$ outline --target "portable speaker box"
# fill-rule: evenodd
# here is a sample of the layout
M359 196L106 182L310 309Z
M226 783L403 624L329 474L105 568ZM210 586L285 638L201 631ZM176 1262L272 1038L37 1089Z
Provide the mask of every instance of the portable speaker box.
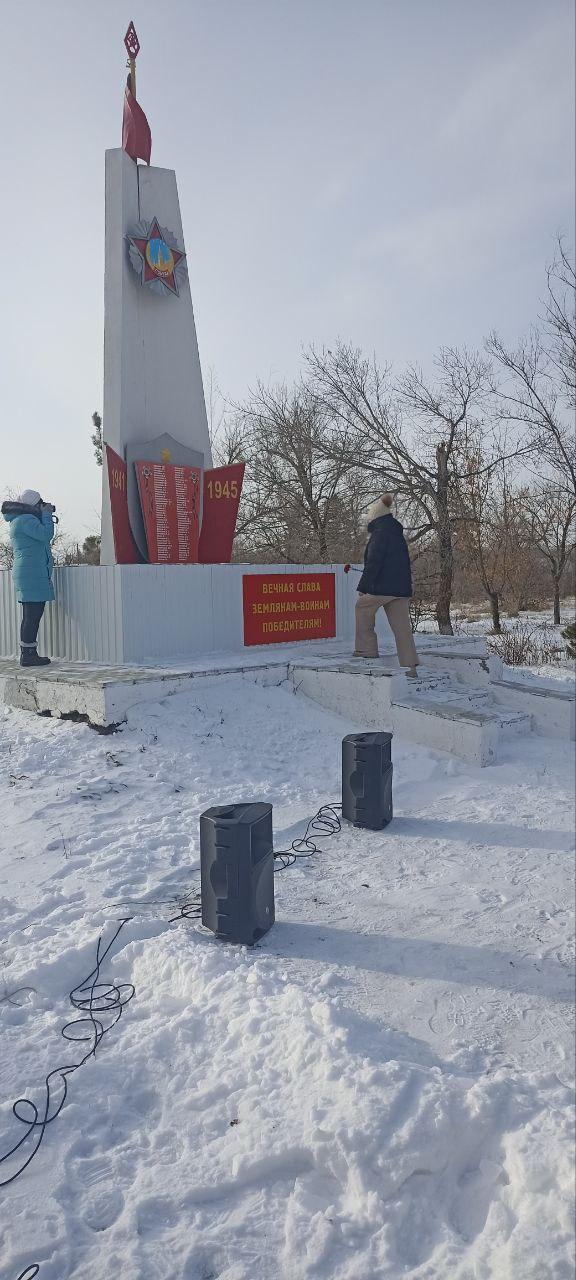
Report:
M274 922L274 864L271 804L253 802L214 807L201 814L200 823L202 923L220 937L229 941L252 945L265 934Z
M367 732L345 736L342 743L342 806L343 818L358 827L379 830L391 823L393 815L392 789L393 767L391 756L392 733L382 732Z

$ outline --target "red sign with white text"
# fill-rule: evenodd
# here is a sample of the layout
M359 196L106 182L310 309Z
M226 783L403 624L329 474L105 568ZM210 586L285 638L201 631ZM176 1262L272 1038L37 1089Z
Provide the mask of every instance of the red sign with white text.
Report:
M198 563L200 479L200 469L192 467L142 461L135 464L150 563L161 564Z
M141 563L141 557L134 539L130 525L127 498L127 466L125 460L106 444L106 454L115 556L117 564L128 564Z
M336 636L335 573L313 573L247 574L243 576L244 645L249 646L329 638Z
M203 513L198 558L201 563L230 563L236 527L237 514L241 495L245 464L241 463L205 471L203 482Z

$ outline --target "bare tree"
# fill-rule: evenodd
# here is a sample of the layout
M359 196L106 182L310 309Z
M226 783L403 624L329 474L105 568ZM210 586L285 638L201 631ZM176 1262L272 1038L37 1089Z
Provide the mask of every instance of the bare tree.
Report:
M460 547L477 576L490 605L493 633L501 634L501 606L503 597L514 589L518 591L523 578L529 574L528 535L525 506L522 492L512 488L506 462L499 461L493 466L488 465L479 448L468 455L458 489Z
M214 369L210 366L206 383L206 406L209 438L214 450L217 450L219 437L225 435L229 419L229 405L222 393Z
M414 422L420 458L426 459L432 475L424 492L426 501L424 510L432 512L432 527L437 537L439 569L436 604L436 616L440 634L453 634L450 613L454 575L454 510L462 478L469 473L461 471L461 459L469 454L469 441L489 389L489 367L476 353L443 348L436 362L437 378L433 384L424 380L421 371L411 368L400 383L400 395ZM489 465L482 459L483 469Z
M567 567L575 552L576 499L559 484L550 482L539 488L525 493L524 502L529 520L533 544L548 566L553 585L554 623L561 624L560 602L562 581Z
M576 409L576 271L560 236L557 241L557 247L555 259L547 270L547 296L545 306L544 323L549 343L549 352L555 366L565 385L565 398L569 408Z
M11 570L13 565L14 556L12 544L9 539L5 540L0 537L0 570Z
M509 348L495 331L486 342L488 351L503 372L506 381L497 389L503 417L527 427L534 453L538 460L540 478L543 463L558 483L576 496L576 454L574 448L574 425L573 412L576 402L575 372L576 368L575 272L560 241L559 255L548 271L548 295L541 327L533 327L527 337L515 348Z
M453 519L454 492L459 482L459 458L466 455L468 438L490 388L489 365L475 353L443 348L436 362L436 377L431 383L414 367L395 385L389 368L380 369L374 358L370 360L350 346L339 344L335 350L309 351L307 358L317 396L339 416L352 440L357 463L377 479L378 487L390 486L404 501L411 518L413 542L434 533L439 558L435 613L441 634L453 634L450 612L454 572Z
M218 432L211 440L213 449L214 463L216 467L232 465L246 461L247 453L247 445L241 419L237 417L221 421Z
M326 561L338 553L348 558L350 551L349 539L343 551L343 537L349 538L353 528L357 536L359 508L361 504L361 477L353 458L351 434L302 380L293 390L283 385L267 388L261 384L241 412L242 433L249 461L249 489L253 486L260 504L260 526L253 528L253 545L283 561Z
M249 456L249 444L242 412L230 405L221 392L212 368L208 374L207 393L207 414L214 466L222 467L245 463L246 467L235 533L233 558L242 560L250 557L251 536L267 517L267 506L263 493L255 482Z

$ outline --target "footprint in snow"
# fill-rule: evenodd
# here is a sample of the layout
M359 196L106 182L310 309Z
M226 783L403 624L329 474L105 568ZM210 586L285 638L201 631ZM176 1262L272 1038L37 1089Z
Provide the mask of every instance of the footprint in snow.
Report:
M111 1168L109 1159L103 1156L91 1159L80 1156L75 1172L79 1182L88 1187L107 1181L110 1176Z
M137 1231L140 1236L154 1235L161 1234L165 1229L177 1226L180 1220L180 1214L177 1206L173 1200L167 1197L156 1196L147 1198L141 1201L137 1210Z
M117 1187L108 1189L100 1191L89 1196L84 1204L83 1211L84 1220L89 1228L95 1232L104 1231L110 1228L116 1221L124 1207L124 1197Z

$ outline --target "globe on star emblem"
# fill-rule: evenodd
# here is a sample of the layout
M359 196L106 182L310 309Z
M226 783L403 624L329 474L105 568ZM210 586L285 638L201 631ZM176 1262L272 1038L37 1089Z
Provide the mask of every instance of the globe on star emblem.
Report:
M150 267L162 276L171 275L174 269L174 257L171 249L162 238L156 237L149 239L146 245L146 259Z
M174 236L159 224L155 217L150 223L141 223L127 237L130 263L139 276L142 285L149 285L154 291L178 295L180 285L187 279L186 254L177 248Z

